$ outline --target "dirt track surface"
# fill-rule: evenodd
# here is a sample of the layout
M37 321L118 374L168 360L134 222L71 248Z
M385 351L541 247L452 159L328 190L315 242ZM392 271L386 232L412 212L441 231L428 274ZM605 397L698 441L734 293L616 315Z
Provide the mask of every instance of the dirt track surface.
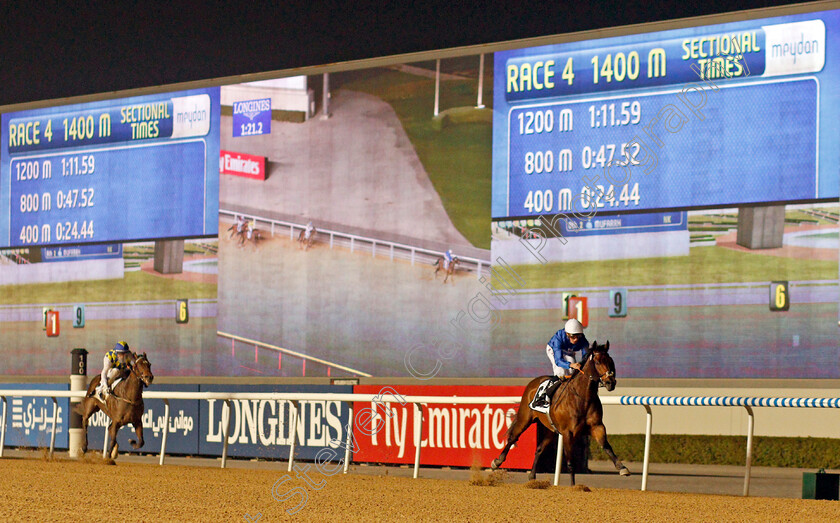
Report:
M85 462L6 458L0 461L0 521L244 521L258 521L262 522L283 520L318 521L518 521L543 517L550 520L651 521L840 521L840 502L648 492L594 488L590 491L559 486L536 491L521 484L506 483L495 486L474 486L466 481L402 478L386 476L337 475L326 478L309 468L310 482L321 487L318 491L307 486L304 480L284 471L128 464L107 465L93 458ZM275 489L278 499L298 486L308 494L306 505L293 515L285 513L303 500L299 494L281 502L271 496L272 485L288 475L289 479Z

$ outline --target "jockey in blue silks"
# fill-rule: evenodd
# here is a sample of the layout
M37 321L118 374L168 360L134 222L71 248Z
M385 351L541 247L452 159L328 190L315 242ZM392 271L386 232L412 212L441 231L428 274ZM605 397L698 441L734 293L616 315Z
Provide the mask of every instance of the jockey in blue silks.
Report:
M453 253L451 249L450 249L445 252L444 257L444 270L447 270L451 262L453 261L454 257Z
M542 395L534 400L533 404L541 408L549 405L551 396L564 380L569 378L574 370L581 371L581 363L585 357L590 344L583 333L583 325L576 319L569 319L563 329L558 330L546 345L546 353L553 367L552 383L547 387Z

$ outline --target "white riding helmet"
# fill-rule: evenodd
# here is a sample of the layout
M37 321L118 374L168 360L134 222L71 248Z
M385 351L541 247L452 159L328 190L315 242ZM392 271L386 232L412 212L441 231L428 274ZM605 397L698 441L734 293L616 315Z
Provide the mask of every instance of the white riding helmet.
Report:
M576 319L569 319L565 325L565 332L568 334L583 334L583 327L581 323Z

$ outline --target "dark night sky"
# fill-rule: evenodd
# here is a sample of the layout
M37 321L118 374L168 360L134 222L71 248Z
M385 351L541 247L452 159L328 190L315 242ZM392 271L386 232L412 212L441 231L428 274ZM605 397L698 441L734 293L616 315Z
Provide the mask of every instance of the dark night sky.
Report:
M413 52L508 40L793 3L788 1L756 0L669 3L648 1L574 3L513 1L491 2L394 1L390 2L289 2L218 3L135 1L87 2L22 2L0 0L0 105L190 81Z

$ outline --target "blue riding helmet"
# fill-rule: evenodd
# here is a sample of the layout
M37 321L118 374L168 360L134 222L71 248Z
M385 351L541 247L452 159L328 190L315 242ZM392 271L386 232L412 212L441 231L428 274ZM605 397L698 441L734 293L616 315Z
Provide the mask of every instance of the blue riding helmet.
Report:
M121 341L117 342L114 348L115 352L128 352L130 351L129 346L126 341Z

